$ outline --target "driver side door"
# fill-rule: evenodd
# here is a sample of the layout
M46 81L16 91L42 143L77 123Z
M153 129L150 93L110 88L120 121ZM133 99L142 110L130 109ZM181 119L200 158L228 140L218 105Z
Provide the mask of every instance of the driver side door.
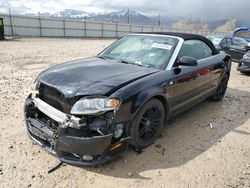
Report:
M233 43L230 47L228 52L231 56L234 61L240 61L243 57L247 50L246 46L248 45L247 42L243 41L243 38L242 40L237 38L236 37L233 41Z
M172 104L173 106L173 114L176 114L185 110L189 108L204 99L209 92L212 88L211 83L212 78L211 73L213 58L212 51L203 41L197 40L188 40L184 42L182 47L179 53L179 58L184 56L188 56L194 58L198 61L198 66L178 66L178 59L172 70L174 78L174 96Z

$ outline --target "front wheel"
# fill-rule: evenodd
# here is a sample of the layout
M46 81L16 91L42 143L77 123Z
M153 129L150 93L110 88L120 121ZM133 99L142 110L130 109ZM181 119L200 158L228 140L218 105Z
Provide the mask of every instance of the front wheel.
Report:
M216 93L212 96L210 98L211 100L218 101L222 100L226 92L229 78L227 74L224 74L217 88Z
M134 146L138 148L142 149L152 144L159 136L162 130L164 123L164 116L165 116L163 104L158 100L157 99L153 99L149 101L140 109L140 110L137 114L132 123L130 129L130 135L131 139L130 143Z

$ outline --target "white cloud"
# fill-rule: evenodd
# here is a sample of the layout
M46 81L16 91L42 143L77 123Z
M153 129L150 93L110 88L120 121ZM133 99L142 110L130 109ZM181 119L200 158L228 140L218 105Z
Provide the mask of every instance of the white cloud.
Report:
M0 12L3 13L8 13L8 10L3 8L0 8Z
M92 6L92 0L41 0L36 1L32 0L8 0L10 1L4 0L0 0L0 12L8 12L9 7L13 13L17 13L21 14L30 13L47 12L53 13L62 11L66 9L72 9L81 10L89 12L101 12L105 9L94 6Z

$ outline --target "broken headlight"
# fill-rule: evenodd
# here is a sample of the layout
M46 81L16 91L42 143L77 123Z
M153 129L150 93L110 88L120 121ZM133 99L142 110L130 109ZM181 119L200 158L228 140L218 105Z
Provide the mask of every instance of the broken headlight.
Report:
M103 113L107 111L116 110L119 108L120 102L118 99L100 98L84 98L82 99L81 99L74 104L71 110L71 114L78 115L86 115L99 114Z

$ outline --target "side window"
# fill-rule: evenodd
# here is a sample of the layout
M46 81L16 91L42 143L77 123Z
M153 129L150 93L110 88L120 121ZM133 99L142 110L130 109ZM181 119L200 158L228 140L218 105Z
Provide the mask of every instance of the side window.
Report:
M227 39L226 38L221 41L221 45L223 46L227 45Z
M183 56L187 56L192 57L198 60L199 60L212 56L212 50L203 42L199 40L186 40L188 41L184 41L183 45L179 53L179 58Z
M200 43L202 43L205 55L205 58L211 57L213 54L212 50L211 49L208 45L203 42Z
M232 43L231 38L225 38L221 41L220 46L223 47L230 46Z

